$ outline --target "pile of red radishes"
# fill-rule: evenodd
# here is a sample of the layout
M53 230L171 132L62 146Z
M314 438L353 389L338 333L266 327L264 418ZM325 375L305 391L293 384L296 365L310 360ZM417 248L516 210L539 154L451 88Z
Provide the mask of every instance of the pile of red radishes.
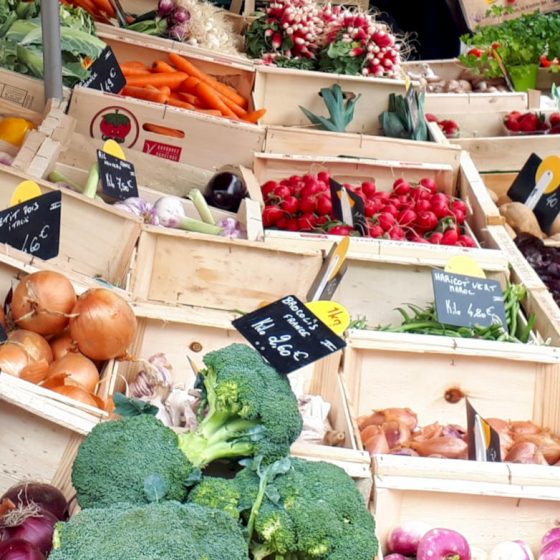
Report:
M423 178L417 183L411 183L402 177L393 182L392 192L378 190L374 180L362 182L359 186L344 184L346 189L359 195L364 202L367 237L466 247L476 247L476 241L463 229L468 209L463 201L445 193L437 192L437 186L433 178ZM330 187L330 175L327 171L316 174L294 175L280 181L268 181L261 186L264 201L263 220L264 227L294 232L298 231L324 233L335 235L360 235L357 229L334 219Z

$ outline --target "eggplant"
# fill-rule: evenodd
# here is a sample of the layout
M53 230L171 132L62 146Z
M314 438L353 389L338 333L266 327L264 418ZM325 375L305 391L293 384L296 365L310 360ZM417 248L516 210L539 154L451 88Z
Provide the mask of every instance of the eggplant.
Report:
M211 206L232 212L237 212L241 203L242 199L248 196L248 192L245 183L239 175L229 171L222 171L214 175L210 180L204 190L203 194L208 204Z

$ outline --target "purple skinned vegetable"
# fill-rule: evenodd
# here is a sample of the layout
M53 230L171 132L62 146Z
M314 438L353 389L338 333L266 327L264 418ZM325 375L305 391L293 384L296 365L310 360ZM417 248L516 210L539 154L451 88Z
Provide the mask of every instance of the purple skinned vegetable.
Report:
M393 528L390 532L387 539L387 547L389 552L412 556L416 555L419 542L426 533L432 529L432 526L422 522L410 521L402 524Z
M188 23L177 23L168 28L167 33L170 39L176 40L181 42L186 40L188 36Z
M440 528L436 528L429 531L420 539L417 552L417 560L471 560L470 547L465 537L458 532L451 529Z
M384 560L409 560L410 557L408 557L398 553L392 553L384 557Z
M174 12L175 8L175 4L173 0L159 0L158 5L157 11L157 15L162 18L165 18L169 16Z
M550 542L560 539L560 527L555 527L551 529L546 532L541 541L541 548L543 548Z
M172 21L177 24L186 24L190 19L190 15L189 11L183 8L178 8L177 7L171 16Z
M538 560L560 560L560 539L556 539L554 540L550 540L541 550L539 555Z
M495 546L491 552L489 560L534 560L533 554L527 543L521 540L514 540L512 541L505 541Z

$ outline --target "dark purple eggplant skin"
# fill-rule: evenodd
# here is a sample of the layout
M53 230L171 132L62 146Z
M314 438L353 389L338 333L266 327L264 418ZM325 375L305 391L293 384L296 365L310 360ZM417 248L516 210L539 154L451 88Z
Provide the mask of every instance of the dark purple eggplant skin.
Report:
M232 212L237 212L241 203L242 199L248 196L247 189L242 179L237 175L228 171L224 171L215 174L210 180L203 192L204 197L209 205L218 208Z
M551 293L556 303L560 305L560 248L546 246L541 239L527 233L521 233L514 240L516 245L527 261L532 266Z

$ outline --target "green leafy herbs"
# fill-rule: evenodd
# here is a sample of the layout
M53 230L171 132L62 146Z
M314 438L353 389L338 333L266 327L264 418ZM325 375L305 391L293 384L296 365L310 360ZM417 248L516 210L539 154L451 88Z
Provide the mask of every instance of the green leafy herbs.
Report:
M355 106L361 95L360 94L350 99L346 99L340 85L335 84L330 88L321 88L320 93L329 113L329 118L318 115L301 106L300 108L309 120L321 130L327 130L333 132L345 132L347 127L353 119Z
M115 413L124 417L137 416L142 414L157 415L159 408L147 402L142 401L138 399L130 398L121 393L115 393L113 399L115 406Z
M395 94L390 94L389 99L388 110L379 115L379 120L384 132L386 136L394 138L402 138L423 141L429 140L428 131L424 115L424 93L410 89L406 96Z

